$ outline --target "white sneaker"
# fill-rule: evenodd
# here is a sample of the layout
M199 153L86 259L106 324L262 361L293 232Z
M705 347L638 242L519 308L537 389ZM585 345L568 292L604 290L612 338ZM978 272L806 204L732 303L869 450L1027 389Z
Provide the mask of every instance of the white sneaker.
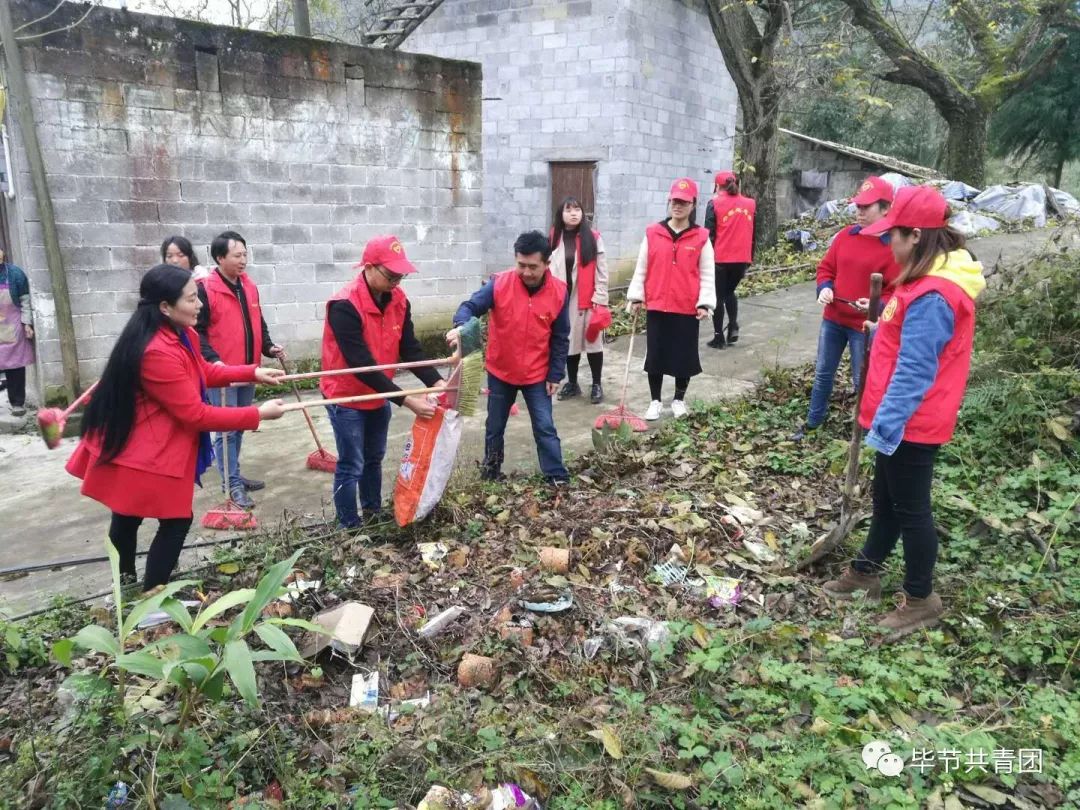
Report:
M644 418L649 421L655 421L659 419L661 415L662 405L661 401L657 400L652 400L647 410Z
M671 408L674 418L681 418L686 416L688 411L686 406L683 400L673 399L671 404Z

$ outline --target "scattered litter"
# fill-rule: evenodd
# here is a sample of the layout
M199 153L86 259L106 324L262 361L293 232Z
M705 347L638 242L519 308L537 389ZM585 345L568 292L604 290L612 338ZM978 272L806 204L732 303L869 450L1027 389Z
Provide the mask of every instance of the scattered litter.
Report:
M315 615L312 621L328 631L327 635L308 633L301 655L306 658L317 654L329 646L351 657L361 646L374 612L372 608L355 601L349 601Z
M487 810L507 810L511 808L540 808L538 804L516 784L503 784L491 793L491 799Z
M949 226L970 238L981 231L992 231L997 230L1001 227L999 222L991 217L971 211L962 211L951 218L948 222Z
M156 611L146 615L137 625L138 629L146 629L150 628L174 621L170 615L164 611ZM185 608L192 608L199 607L202 603L196 600L182 600L181 603Z
M531 601L527 599L519 600L519 604L526 609L534 612L547 613L556 613L564 611L570 608L573 604L573 598L571 590L565 590L559 594L559 596L553 599L538 601Z
M750 527L762 521L765 514L761 511L745 505L730 505L723 508L744 527Z
M801 252L808 252L817 249L818 245L812 233L808 231L795 229L784 232L784 238Z
M304 592L310 590L318 590L321 586L321 580L308 580L298 575L293 581L285 584L286 593L279 597L279 601L290 603L296 602Z
M741 580L728 577L705 576L706 597L713 608L733 607L741 600Z
M688 569L685 565L681 565L670 561L665 561L654 566L653 571L659 578L663 586L668 587L672 585L682 583L687 577Z
M742 543L744 547L757 561L767 563L775 561L777 557L776 553L765 544L747 539L743 539Z
M546 571L550 573L563 574L569 570L570 558L570 549L550 547L542 547L539 551L539 556L541 567Z
M430 691L424 697L405 700L399 702L394 709L389 706L385 706L380 709L379 713L386 717L388 723L392 723L403 714L410 714L430 706L431 702Z
M379 690L379 674L377 670L366 675L359 673L353 674L349 704L350 708L357 708L367 712L374 713L378 710Z
M680 545L676 543L669 550L666 560L675 563L687 563L688 559L687 555Z
M483 788L475 795L438 785L432 786L417 806L417 810L541 810L541 805L521 789L518 785L506 783L493 790Z
M448 549L446 545L440 542L429 542L416 544L423 562L431 568L436 570L441 567L441 561L448 555Z
M585 639L583 643L583 653L586 660L593 660L602 646L604 641L602 637L591 637Z
M941 190L942 195L948 200L967 202L980 194L980 190L961 181L950 181L943 186Z
M500 638L504 640L514 638L518 640L522 646L532 646L534 638L533 624L528 619L516 616L507 621L499 624L498 629Z
M347 569L344 575L344 581L349 582L353 581L358 575L359 571L356 565L350 565Z
M458 678L460 685L467 688L476 687L491 686L495 681L497 676L494 659L487 657L466 653L459 664L458 671Z
M465 608L460 606L453 606L432 617L418 632L419 636L423 638L431 638L440 634L447 626L458 618L465 612Z
M973 199L970 204L972 209L990 211L1009 221L1033 220L1036 227L1044 227L1046 223L1046 195L1041 185L1028 184L1020 186L993 185L989 187Z
M510 573L510 580L511 584L514 589L519 589L524 586L526 577L525 576L525 570L520 567L514 567Z
M737 541L744 537L745 531L736 519L731 515L725 515L721 517L721 524L732 528L732 533L730 540Z
M1080 203L1075 196L1067 192L1057 189L1051 188L1050 190L1053 197L1059 207L1069 214L1074 215L1080 214Z
M106 798L105 807L109 810L123 806L127 801L129 793L129 788L127 784L119 780L110 790Z
M622 634L634 634L639 636L648 644L661 644L670 638L671 632L666 622L640 617L619 617L605 626L609 629Z

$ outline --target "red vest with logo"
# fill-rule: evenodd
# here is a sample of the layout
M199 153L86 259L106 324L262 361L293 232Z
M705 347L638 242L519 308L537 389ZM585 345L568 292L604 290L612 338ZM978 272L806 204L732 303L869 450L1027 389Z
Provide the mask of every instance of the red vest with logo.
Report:
M348 300L360 315L364 339L378 366L399 361L400 343L406 314L407 300L405 293L399 287L392 290L390 301L382 312L378 309L362 273L354 281L340 290L328 301L323 333L321 360L323 370L343 369L349 367L333 333L329 321L329 307L335 301ZM354 374L320 377L320 388L325 398L336 398L371 394L376 392L360 381ZM347 403L342 406L360 410L374 410L385 406L386 399ZM393 377L394 369L382 372L389 378Z
M577 273L576 283L577 299L577 308L583 310L593 308L593 297L595 289L596 258L583 265L581 261L581 245L579 236L575 241L575 266ZM600 237L599 231L592 231L594 241L598 241ZM554 230L549 235L549 241L554 237ZM563 244L565 245L565 236Z
M208 338L210 344L226 365L243 365L249 363L258 363L262 354L262 315L257 286L246 273L241 273L238 278L247 304L253 341L253 355L250 362L246 356L246 334L243 311L238 297L215 269L201 282L206 292L210 311Z
M756 203L754 199L740 195L733 195L723 192L716 195L712 201L716 223L714 245L714 263L750 263L752 259L753 238Z
M936 292L943 296L952 309L954 320L953 335L940 353L937 376L917 409L905 426L903 440L916 443L943 444L951 439L965 391L972 352L975 307L972 299L956 282L937 276L926 276L896 289L881 315L879 324L873 338L865 389L861 403L859 421L868 430L895 371L900 349L901 331L907 310L916 299L930 292Z
M567 295L566 285L547 271L541 288L531 295L515 271L511 269L495 275L494 282L494 305L490 312L488 327L488 349L486 361L487 370L501 380L512 385L525 386L546 380L549 372L551 331L565 303Z
M646 230L648 253L645 286L645 305L648 310L682 314L695 315L700 291L700 274L699 265L702 248L708 243L709 233L704 227L694 226L683 232L676 241L664 223L655 223Z

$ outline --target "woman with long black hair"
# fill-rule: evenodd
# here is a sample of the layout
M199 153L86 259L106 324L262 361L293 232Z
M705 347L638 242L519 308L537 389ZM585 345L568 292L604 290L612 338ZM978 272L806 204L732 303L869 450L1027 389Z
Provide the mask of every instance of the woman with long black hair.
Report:
M162 262L174 265L190 271L195 281L199 282L209 274L209 269L199 264L191 242L183 236L174 235L166 238L163 242L161 248Z
M194 327L201 305L190 271L163 263L150 269L141 279L139 303L115 345L82 421L82 438L68 462L66 470L83 481L81 493L102 503L113 512L109 535L120 556L121 579L127 584L134 584L137 531L144 518L156 518L160 523L147 559L144 590L166 583L175 567L191 522L194 485L213 461L209 431L255 429L262 419L277 419L284 413L281 399L245 408L212 407L207 402L206 387L253 382L272 383L284 373L277 369L209 364L202 359Z
M609 322L608 301L608 272L603 240L585 221L582 206L575 197L566 197L559 206L550 236L551 247L550 268L553 275L565 283L571 300L570 311L571 329L569 353L567 359L567 380L558 394L560 400L576 397L583 393L577 381L581 354L586 352L592 379L590 400L594 405L603 401L601 377L604 357L601 317L606 315Z

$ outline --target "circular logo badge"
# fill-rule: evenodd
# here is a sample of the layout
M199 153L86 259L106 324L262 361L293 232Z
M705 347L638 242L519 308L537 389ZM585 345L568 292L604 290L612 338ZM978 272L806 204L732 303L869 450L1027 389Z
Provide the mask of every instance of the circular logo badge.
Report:
M390 249L394 252L400 254L404 250L400 242L395 241L390 245Z
M897 301L895 297L889 301L881 315L881 320L886 321L891 320L895 313L897 306Z
M687 182L685 181L680 181L678 185L678 188L682 189L686 189L689 187Z
M868 191L872 189L872 184L870 181L866 181L861 185L860 191Z

